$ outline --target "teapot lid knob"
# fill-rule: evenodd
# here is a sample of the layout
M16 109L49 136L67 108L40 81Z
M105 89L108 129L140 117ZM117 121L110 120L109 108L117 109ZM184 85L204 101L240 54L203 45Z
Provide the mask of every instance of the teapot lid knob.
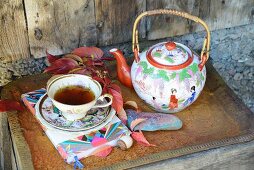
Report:
M169 42L165 43L165 45L166 49L170 51L175 49L176 48L176 44L173 42Z

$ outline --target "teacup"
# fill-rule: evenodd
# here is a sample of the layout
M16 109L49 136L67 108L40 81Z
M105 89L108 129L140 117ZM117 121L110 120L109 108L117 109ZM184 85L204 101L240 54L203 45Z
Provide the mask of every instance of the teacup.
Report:
M99 108L106 107L112 104L112 97L110 94L106 94L102 95L102 88L100 84L95 80L90 77L85 75L75 74L68 74L66 75L61 75L56 77L49 80L47 84L47 93L48 97L52 100L54 106L58 108L61 112L62 110L62 115L67 119L71 121L77 120L82 118L85 117L88 111L93 108ZM59 90L70 86L75 86L87 88L93 92L94 96L94 100L84 104L74 105L65 104L55 100L55 95L58 91ZM109 101L105 102L102 103L104 104L97 104L95 103L99 100L106 101L105 98L109 98Z

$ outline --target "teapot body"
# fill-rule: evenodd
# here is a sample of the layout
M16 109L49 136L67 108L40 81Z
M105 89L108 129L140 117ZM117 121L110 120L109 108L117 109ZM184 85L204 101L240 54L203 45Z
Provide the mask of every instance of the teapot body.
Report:
M162 9L155 9L157 10L146 11L140 14L136 19L134 23L132 35L132 52L133 50L135 60L130 69L127 65L123 55L118 49L113 49L109 51L113 54L117 61L117 73L120 82L126 86L131 88L133 87L140 98L142 99L154 109L160 112L171 113L177 112L187 107L197 99L204 86L206 79L206 71L205 64L209 58L210 48L210 32L206 23L202 19L184 12L174 10ZM142 18L146 16L159 15L165 15L165 14L178 16L184 18L194 21L202 25L206 32L201 52L200 57L186 46L182 44L174 42L165 42L157 44L152 47L145 52L139 53L139 39L137 26ZM118 64L123 63L125 64Z
M153 109L159 112L170 113L174 113L180 111L184 109L190 105L197 99L201 92L205 84L206 78L206 70L205 66L201 71L198 66L200 62L200 58L197 54L192 52L193 58L191 62L186 66L181 67L176 69L158 68L147 59L148 51L141 52L139 55L140 60L138 62L134 61L131 68L131 77L133 86L138 96ZM175 43L179 45L181 44Z

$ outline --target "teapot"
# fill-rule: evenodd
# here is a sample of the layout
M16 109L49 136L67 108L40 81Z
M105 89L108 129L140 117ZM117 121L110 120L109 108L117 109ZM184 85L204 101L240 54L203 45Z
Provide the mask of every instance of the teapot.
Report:
M134 53L134 61L131 68L127 65L125 58L120 50L115 48L110 50L110 53L116 58L117 66L117 73L119 81L124 85L131 88L133 87L139 97L153 109L159 112L170 113L178 112L184 109L193 103L199 96L205 84L206 78L206 71L205 64L209 57L210 39L210 33L207 25L204 21L197 17L184 12L180 12L175 10L166 10L153 10L144 12L138 16L134 23L132 37L132 49ZM139 53L138 33L137 26L142 17L161 14L169 14L178 16L192 20L202 25L206 31L206 35L200 57L188 47L180 43L174 42L162 42L154 45L147 50Z

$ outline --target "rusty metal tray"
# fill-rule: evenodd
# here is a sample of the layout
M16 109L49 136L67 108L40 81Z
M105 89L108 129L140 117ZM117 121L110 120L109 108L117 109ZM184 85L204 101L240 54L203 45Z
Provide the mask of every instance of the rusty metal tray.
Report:
M134 143L133 147L126 151L115 148L111 154L106 158L100 158L93 156L81 160L88 169L96 168L117 169L125 169L176 157L223 146L250 141L254 139L254 118L253 114L242 102L225 83L209 62L207 68L208 75L205 87L197 101L185 110L176 114L183 122L183 129L176 131L167 131L143 132L149 141L157 146L153 147L144 147ZM32 166L36 169L71 169L72 167L63 161L33 116L26 110L17 114L12 112L8 113L8 119L16 154L20 157L18 163L26 167ZM20 94L43 87L50 76L46 74L40 74L26 77L13 82L6 86L2 91L2 98L13 98L20 101ZM137 96L134 91L122 86L122 92L125 100L135 100L144 111L151 111ZM28 161L32 159L32 164ZM113 77L115 76L113 70ZM110 68L114 68L112 65Z

